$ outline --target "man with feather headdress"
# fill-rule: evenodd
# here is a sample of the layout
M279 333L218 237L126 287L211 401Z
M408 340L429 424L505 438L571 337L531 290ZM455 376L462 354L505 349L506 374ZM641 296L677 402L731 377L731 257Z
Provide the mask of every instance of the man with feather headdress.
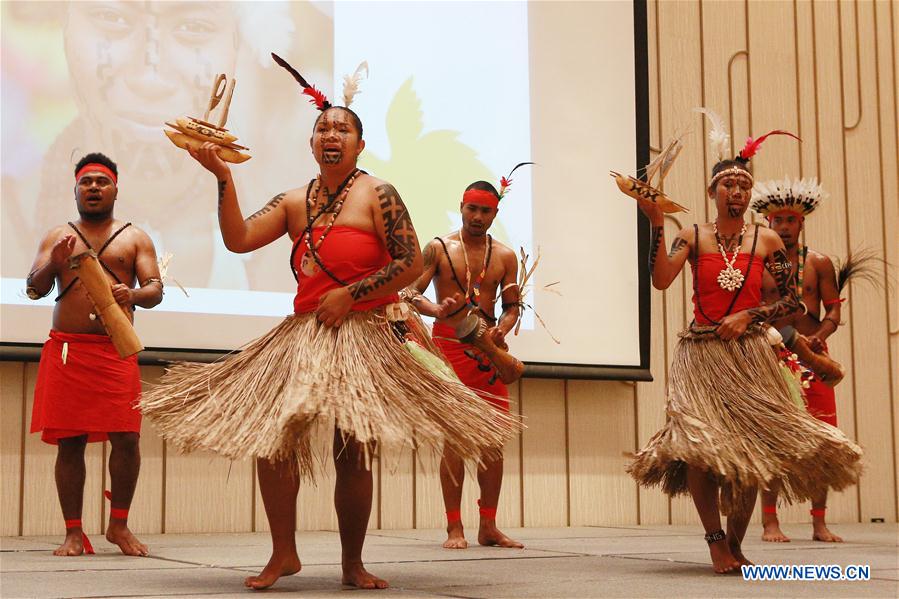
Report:
M785 179L781 181L768 181L755 184L751 208L766 219L769 225L783 240L792 269L789 278L790 286L802 302L802 311L778 322L776 326L790 325L807 338L810 348L817 353L827 353L826 341L840 326L842 300L839 295L853 274L863 275L865 258L850 260L837 272L831 259L823 254L812 250L800 240L806 217L815 211L828 194L816 179ZM833 426L837 425L834 387L813 375L805 392L805 401L809 413L821 421ZM763 525L762 540L774 542L790 542L780 528L777 512L778 487L762 493ZM842 542L842 538L830 532L825 523L827 488L826 484L812 498L813 540L828 542ZM772 277L767 276L763 284L763 299L769 303L779 300L780 296Z

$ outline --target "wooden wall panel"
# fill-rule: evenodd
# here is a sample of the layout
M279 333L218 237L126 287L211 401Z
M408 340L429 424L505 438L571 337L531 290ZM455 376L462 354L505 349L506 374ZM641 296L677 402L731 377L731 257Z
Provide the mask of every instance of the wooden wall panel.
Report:
M871 2L841 3L842 15L852 17L850 21L843 20L843 65L856 64L856 70L846 68L844 78L844 97L846 117L845 147L847 182L847 245L850 250L863 246L883 256L883 210L863 210L868 197L882 200L880 152L881 148L878 139L878 111L874 8ZM844 306L852 323L852 366L856 408L856 427L859 443L867 449L867 474L859 484L860 515L863 522L873 518L889 518L896 513L894 456L880 449L880 440L892 437L892 423L882 415L891 412L890 374L883 364L864 357L871 356L887 357L889 350L887 313L885 308L884 291L863 283L851 285L851 303ZM849 120L854 110L859 114L855 124ZM857 95L859 104L855 106L850 100ZM884 268L882 264L876 267L879 272Z
M22 462L24 437L26 426L24 392L26 364L21 363L5 362L0 364L0 431L0 536L21 535L20 527L22 480Z
M570 518L570 526L621 526L638 521L638 511L636 482L624 471L629 460L623 453L635 443L634 384L620 382L568 381L568 419Z
M526 379L521 382L520 397L521 407L528 429L523 433L522 444L523 477L522 482L523 504L523 518L525 526L555 527L568 525L568 483L566 438L565 383L559 380L537 379Z
M166 496L165 531L170 533L185 532L247 532L253 529L253 466L251 460L230 461L209 452L202 451L182 456L169 450L166 456Z

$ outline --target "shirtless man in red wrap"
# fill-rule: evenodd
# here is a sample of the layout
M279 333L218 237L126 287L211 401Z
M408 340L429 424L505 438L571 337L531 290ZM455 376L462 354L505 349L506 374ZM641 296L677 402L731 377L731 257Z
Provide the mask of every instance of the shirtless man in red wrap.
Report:
M802 334L807 336L811 347L817 353L827 353L826 340L837 331L841 321L841 304L840 293L845 283L839 281L831 258L804 245L801 238L807 216L811 215L828 195L815 179L789 180L760 183L753 192L752 209L767 219L769 225L782 239L792 267L789 281L793 290L801 300L804 307L802 311L776 323L777 326L792 325ZM817 419L837 427L835 391L816 376L810 380L804 395L808 412ZM771 542L790 542L781 529L777 513L779 487L762 492L762 506L763 540ZM812 499L810 512L813 524L813 540L825 542L843 542L842 538L829 530L825 522L828 488L824 486ZM776 285L770 277L764 277L763 288L765 302L771 303L781 298Z
M479 180L467 187L460 205L463 224L461 230L431 241L423 250L424 272L412 287L412 303L422 314L436 318L433 330L434 341L444 354L463 383L500 409L509 411L508 399L508 391L488 359L472 346L458 341L454 328L471 312L486 320L494 343L505 348L505 336L514 328L520 313L520 293L516 283L518 264L515 251L491 238L488 232L497 214L500 195L492 184ZM522 548L522 544L509 538L496 527L496 511L502 482L503 459L486 460L477 472L480 489L478 542L482 545ZM450 451L445 450L441 463L440 476L447 518L448 537L443 547L453 549L467 548L460 512L465 466L463 460ZM433 280L438 302L432 302L422 295ZM495 317L495 306L498 296L503 304L499 321Z
M93 312L94 306L74 271L68 268L69 257L94 249L107 273L115 299L131 313L134 305L150 309L162 301L162 285L153 244L146 232L112 217L118 191L116 164L103 154L93 153L82 158L75 167L75 197L80 219L51 229L42 240L26 285L29 298L38 299L49 294L57 282L59 286L50 338L43 346L35 391L31 432L41 432L42 441L59 446L54 473L66 528L66 539L53 555L71 556L94 552L82 529L82 505L86 472L84 456L87 443L110 440L111 511L105 537L128 555L147 555L147 547L134 536L127 526L128 512L136 486L140 464L139 444L141 415L136 406L141 390L137 356L121 360L104 328Z

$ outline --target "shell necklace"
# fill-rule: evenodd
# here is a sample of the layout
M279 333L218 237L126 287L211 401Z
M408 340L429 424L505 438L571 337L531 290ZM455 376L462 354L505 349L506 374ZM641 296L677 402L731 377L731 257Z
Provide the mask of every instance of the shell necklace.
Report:
M733 252L732 258L728 259L725 249L721 241L718 230L717 219L713 225L718 249L725 263L725 267L719 273L717 277L717 281L720 287L725 290L731 292L735 291L741 287L744 281L744 276L743 272L734 266L743 242L744 235L747 229L747 224L744 222L740 232L739 238Z

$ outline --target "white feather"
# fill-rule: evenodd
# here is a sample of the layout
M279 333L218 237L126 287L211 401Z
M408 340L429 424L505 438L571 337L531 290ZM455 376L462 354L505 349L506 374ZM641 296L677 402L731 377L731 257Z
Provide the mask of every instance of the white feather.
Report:
M368 78L369 70L367 61L362 61L353 74L344 76L343 96L344 100L344 106L349 107L354 97L359 91L359 84L362 78Z
M711 126L708 134L709 144L712 154L716 161L720 161L726 158L730 151L730 136L726 128L723 120L718 114L711 110L703 107L698 107L693 110L702 113L709 119Z

